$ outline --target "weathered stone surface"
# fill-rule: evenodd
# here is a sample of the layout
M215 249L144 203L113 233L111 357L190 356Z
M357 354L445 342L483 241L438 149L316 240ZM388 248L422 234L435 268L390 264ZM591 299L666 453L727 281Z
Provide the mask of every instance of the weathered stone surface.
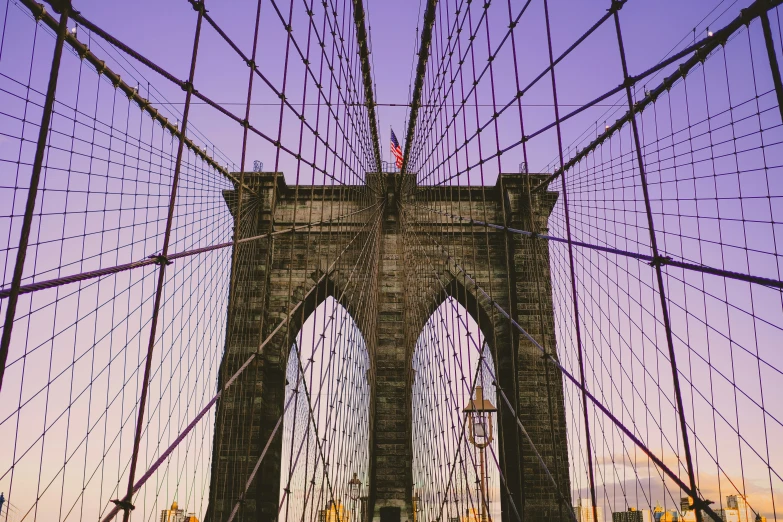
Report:
M501 488L504 520L516 520L513 510L524 512L526 520L565 520L569 517L528 442L520 433L515 416L504 405L509 400L570 505L563 388L561 376L495 307L496 303L553 354L555 345L548 248L544 241L455 220L443 213L544 233L556 196L545 191L530 197L528 187L537 183L539 176L502 175L496 187L423 188L401 202L394 190L395 174L384 175L385 192L377 196L364 187L347 188L339 186L287 187L279 174L245 173L245 179L258 194L242 194L243 206L242 237L249 237L340 216L375 206L329 226L321 225L242 244L236 250L234 269L235 286L230 300L226 350L221 368L221 382L229 378L253 354L257 354L235 383L222 396L218 404L208 522L226 520L246 486L251 472L271 437L264 459L241 505L236 521L276 520L280 482L281 430L271 435L283 409L286 362L291 343L305 319L330 294L348 309L362 332L370 352L370 484L369 513L378 521L389 508L400 508L401 520L411 519L411 358L416 339L433 311L451 295L476 319L493 352L499 389L505 394L494 401L499 407L499 455L510 496ZM259 350L262 343L306 296L284 327ZM236 218L239 194L235 190L224 195Z

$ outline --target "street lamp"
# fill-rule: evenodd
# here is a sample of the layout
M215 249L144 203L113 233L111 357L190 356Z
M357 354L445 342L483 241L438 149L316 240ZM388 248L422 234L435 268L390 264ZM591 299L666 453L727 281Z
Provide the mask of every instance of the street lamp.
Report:
M481 522L487 522L487 489L485 469L485 459L484 450L493 441L493 426L491 420L491 413L498 411L491 402L483 398L483 390L481 386L476 386L475 391L475 399L471 400L463 411L466 415L469 424L470 442L479 449L480 465L480 477L479 477L481 509Z
M360 496L360 492L362 483L360 479L359 480L356 473L354 473L352 479L348 482L349 486L349 492L350 498L354 501L358 500Z
M349 495L353 503L353 512L355 517L356 511L356 501L360 498L362 482L357 476L357 473L353 473L353 478L348 481L349 489Z

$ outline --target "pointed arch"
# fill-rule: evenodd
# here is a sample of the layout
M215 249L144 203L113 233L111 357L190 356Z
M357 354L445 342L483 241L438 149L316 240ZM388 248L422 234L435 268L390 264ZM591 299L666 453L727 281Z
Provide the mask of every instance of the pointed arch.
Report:
M369 356L365 340L357 324L346 307L329 294L306 318L292 342L286 365L280 467L278 520L312 520L324 506L331 506L338 519L359 518L347 485L355 472L357 480L367 485L369 477L369 445L370 417Z
M301 345L292 350L295 343L301 343L308 321L318 316L325 317L319 311L329 303L340 311L342 317L332 324L342 323L346 329L356 333L361 342L358 351L366 360L368 369L370 352L367 348L365 328L368 324L357 306L358 296L352 292L353 285L346 282L339 270L326 271L318 269L310 274L310 283L296 286L290 294L290 299L299 304L285 327L280 329L263 352L260 371L262 414L259 424L261 429L255 444L257 454L268 452L259 470L259 479L256 484L256 494L264 517L287 519L284 508L299 505L301 499L295 498L287 502L281 497L283 489L293 490L290 475L302 460L309 462L311 474L313 462L331 462L324 454L307 458L302 456L308 447L317 449L322 445L321 434L312 428L313 420L309 411L314 397L303 402L299 399L292 400L291 396L311 394L302 383L295 388L296 378L291 378L291 370L302 370L309 363L307 356L299 357ZM334 486L328 481L318 487L315 498L322 507L328 502L343 499L348 478L341 475L334 479ZM284 441L284 431L287 425L286 416L295 411L300 416L299 426L305 428ZM359 376L366 382L366 370ZM370 418L368 405L365 417ZM295 513L292 519L303 513ZM369 390L366 395L370 401Z
M355 301L355 297L351 291L346 289L346 285L341 279L338 271L332 271L327 274L320 270L316 270L311 276L311 280L315 281L315 288L306 292L304 288L297 289L300 293L306 295L297 311L289 320L288 339L292 341L297 338L304 324L327 299L332 298L349 314L352 321L357 326L364 340L370 339L366 333L367 322ZM287 361L287 354L283 354L286 361ZM286 345L285 350L290 346Z
M482 329L464 304L458 301L460 287L454 284L455 297L444 291L444 298L431 314L419 334L412 359L413 379L411 396L413 461L412 476L421 522L457 518L463 515L478 517L483 511L492 520L501 520L500 474L503 467L499 443L498 417L492 413L484 425L493 432L493 438L487 447L480 449L470 442L470 425L463 411L481 387L486 399L497 405L494 359ZM477 483L479 476L487 476L478 488ZM482 313L480 308L474 308L476 314Z
M421 308L423 312L418 318L414 330L420 333L425 325L440 306L450 298L454 299L468 314L479 328L485 341L489 346L491 353L496 353L497 343L497 335L490 304L481 295L477 296L471 285L467 287L464 283L464 277L459 277L451 272L447 272L447 281L438 280L431 290L430 297L423 302Z

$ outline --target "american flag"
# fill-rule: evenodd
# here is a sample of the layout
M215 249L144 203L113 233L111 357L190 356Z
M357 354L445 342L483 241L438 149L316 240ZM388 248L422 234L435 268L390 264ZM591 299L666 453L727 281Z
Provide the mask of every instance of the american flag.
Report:
M391 152L394 156L396 160L396 167L401 169L403 161L403 153L399 143L395 134L392 129L391 134L391 145L390 143Z

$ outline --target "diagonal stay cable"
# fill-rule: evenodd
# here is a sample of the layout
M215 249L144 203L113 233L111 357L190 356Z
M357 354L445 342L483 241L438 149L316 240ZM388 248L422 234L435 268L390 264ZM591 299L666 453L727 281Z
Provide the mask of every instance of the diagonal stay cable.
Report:
M562 503L567 503L566 498L560 490L554 478L543 459L538 452L534 444L521 422L517 413L512 406L505 394L505 391L496 384L498 390L502 395L507 406L514 416L521 431L525 435L534 451L540 464L551 481ZM442 291L446 292L448 290L440 277L437 270L420 241L418 241L419 245L433 272L434 278L438 283ZM486 367L490 375L496 383L498 382L494 373L494 369L490 367L485 357L478 358ZM468 324L456 308L453 302L452 306L460 319L464 328L468 330ZM481 354L481 350L473 336L468 336L476 350ZM567 510L572 516L576 522L575 515L572 510ZM478 374L478 368L475 376L473 386L474 388ZM516 507L511 498L510 500L516 512Z
M497 122L498 118L508 109L521 101L522 97L536 85L555 66L564 59L606 21L610 16L609 12L596 22L571 45L556 58L553 65L549 65L524 87L519 89L511 99L501 108L495 111L492 117L484 125L477 126L476 130L459 145L455 148L439 163L433 167L432 172L422 177L421 181L426 180L446 162L448 161L464 148L493 122ZM526 2L517 15L510 23L504 37L489 56L487 63L477 77L475 83L469 86L468 91L460 102L457 110L453 112L449 122L438 140L432 148L437 147L444 138L449 129L455 122L458 115L466 106L470 106L468 99L478 87L479 83L489 69L495 57L499 55L502 48L513 32L514 28L518 25L530 2ZM432 157L432 150L429 155L421 160L423 164ZM452 89L453 85L444 94L444 103ZM590 105L583 105L577 110L582 111ZM590 103L599 103L599 99ZM610 97L609 93L603 97ZM442 104L438 109L442 109Z
M783 3L783 0L756 0L749 6L741 11L740 15L720 30L658 64L641 75L630 76L624 84L615 89L616 92L634 85L642 78L657 71L692 52L693 56L678 66L672 74L664 79L662 83L650 91L640 100L634 104L634 111L628 111L594 140L578 152L561 167L533 189L534 191L541 190L564 172L572 167L589 154L627 123L633 119L635 113L643 111L645 107L655 102L660 95L670 89L675 82L683 78L694 68L703 62L707 56L719 47L725 44L729 37L742 27Z
M98 72L106 77L113 85L121 90L146 113L159 123L176 138L181 138L181 130L165 117L146 99L140 96L138 89L131 86L121 79L120 75L114 72L83 43L79 41L74 33L68 32L65 37L65 42L69 44L80 57L88 61ZM218 163L208 154L206 149L202 149L196 145L188 137L182 137L186 147L192 151L212 167L234 183L239 183L238 179L223 166ZM18 0L29 9L35 18L42 21L50 28L56 30L57 22L46 10L43 5L31 0ZM152 69L170 79L168 74L158 68ZM177 79L178 84L182 87L183 83ZM250 187L244 187L251 191Z
M783 288L783 281L775 279L740 273L685 261L679 261L667 256L654 256L578 241L571 241L574 246L631 258L646 262L652 266L658 265L675 267L728 278L775 288ZM538 239L562 243L567 243L567 239L546 234L542 234L461 216L419 205L413 204L412 205L450 218L458 222L462 222L472 225L501 230Z
M502 315L550 361L564 375L576 386L580 388L588 399L605 415L628 437L671 479L684 491L694 498L700 500L703 510L716 521L721 521L720 517L703 501L697 491L694 491L657 456L600 401L588 390L564 367L550 354L545 351L541 344L504 310L496 300L492 299L471 275L467 273L455 258L448 253L429 233L425 232L429 238L441 251L446 262L462 274L465 280L469 282L481 295L491 305Z
M377 237L377 226L375 236L370 237L363 248L362 253L353 267L347 279L344 290L339 293L336 303L347 307L357 288L356 284L352 284L360 262L363 263L362 269L366 269L374 256L368 255L364 255L371 251L367 248L367 244L372 237ZM311 398L309 389L305 381L303 385L309 408L308 417L317 433L318 423L314 416L313 411L317 409L320 403L322 393L317 394L314 404ZM325 346L325 337L322 333L313 348L313 353L308 359L306 364L302 366L300 357L300 353L297 349L297 356L299 365L298 376L304 375L307 370L315 360L316 350ZM367 284L365 283L361 288L361 294L357 307L370 301L369 297L365 292ZM328 459L323 458L323 449L319 440L316 436L316 440L321 461L328 464ZM285 489L280 502L282 507L283 501L287 498L290 492L290 476L289 482ZM351 313L344 315L340 323L339 330L342 331ZM322 390L327 375L322 374L317 389ZM334 314L332 314L327 322L324 323L323 330L325 332L330 323L333 323ZM285 409L280 415L281 420L285 414ZM332 419L327 419L327 425L326 430L328 431L328 422ZM298 391L298 382L294 389ZM345 371L346 367L342 367L341 372ZM340 382L339 376L336 382ZM377 242L374 247L377 248ZM349 286L352 289L348 291Z
M510 494L508 485L499 463L495 462L498 466L498 471L510 503L517 520L523 520L514 501ZM475 389L480 373L481 368L477 367L476 371L470 384L463 379L462 381L467 392L472 396L471 390ZM440 279L436 270L432 262L426 254L420 242L419 242L422 252L432 268L435 276L434 279L438 280L441 292L447 292L446 287ZM457 358L457 346L455 345L453 336L449 334L448 330L444 325L445 335L450 345L455 359ZM464 329L468 331L469 327L463 316L452 301L452 307L460 321ZM457 460L452 463L448 481L445 491L449 490L453 481ZM446 402L450 399L455 410L460 409L452 388ZM459 431L462 435L462 441L467 442L467 438L465 432L465 423L461 422ZM447 501L447 497L441 503L440 511L441 517ZM441 359L445 359L442 347L439 352L435 352ZM465 372L461 360L458 364L463 375ZM436 337L437 341L436 346L441 347L440 339ZM460 444L457 449L459 457L460 448L463 446ZM474 346L476 345L475 339L471 336ZM485 509L489 508L485 498ZM441 380L445 380L446 376L441 375ZM441 324L445 323L441 315ZM474 460L473 465L475 471L476 465ZM491 376L494 378L494 374L490 371ZM469 453L473 461L473 455ZM441 314L439 308L437 313Z
M213 245L180 252L166 256L154 255L142 260L63 277L20 286L19 295L24 294L100 277L155 264L168 263L178 259L226 248L236 245L312 228L312 227L339 221L345 218L367 211L380 205L380 203L375 204L331 219L318 221L259 235ZM0 300L10 295L11 289L0 289Z
M312 162L304 158L278 141L258 129L247 120L243 119L197 90L186 82L179 79L110 34L79 14L75 13L74 19L113 45L170 81L184 90L191 90L193 95L242 126L247 128L251 131L277 148L285 152L292 157L306 164L317 171L343 184L346 184L335 179L333 175L320 168ZM321 143L345 164L342 156L335 151L315 129L310 128L317 140ZM304 116L299 114L282 93L278 93L284 105L304 122ZM359 179L358 173L352 168L348 166L349 170ZM30 0L22 0L22 1L35 3Z
M292 111L295 117L305 123L304 115L296 110L293 106L260 70L254 60L246 55L223 29L207 14L204 18L248 66L254 74L258 76L270 90L274 93L276 97L280 98L287 108ZM319 93L319 101L323 100L327 107L328 112L333 116L337 116L332 107L340 104L332 104L327 102L321 83L316 77L313 71L309 66L309 60L303 55L294 38L292 42L300 54L300 58L307 65L306 69L309 76L315 84ZM337 94L345 105L352 105L341 91ZM357 124L352 117L354 113L349 113L349 119L355 131ZM338 118L335 118L338 126L345 136L346 132ZM324 41L315 29L319 45L323 47ZM331 150L327 140L318 139L326 146L327 150ZM309 130L318 136L310 125L306 124ZM356 155L357 151L349 144L351 151ZM312 27L314 23L311 15L309 23ZM330 69L334 68L333 64L327 60ZM285 25L285 19L281 17L281 22ZM347 53L343 46L343 54ZM248 112L244 121L248 120ZM308 8L308 14L313 13ZM228 104L218 103L222 106ZM278 17L283 16L278 12ZM343 71L341 62L340 70ZM192 4L195 0L189 0Z
M521 433L526 437L534 451L539 462L552 482L560 497L561 502L567 505L567 502L557 486L557 483L542 458L529 435L510 402L504 390L499 388L500 393L507 406L514 415ZM495 379L494 371L482 357L483 363L486 367L491 377ZM445 292L445 286L438 275L437 270L433 267L435 277ZM472 337L470 338L475 349L480 352L480 348ZM463 320L463 327L468 328L467 323ZM572 513L571 509L567 509L568 513ZM433 266L431 260L429 265ZM429 258L425 252L425 257ZM461 319L461 314L457 314Z
M726 42L730 36L763 13L780 5L783 0L756 0L735 19L720 30L714 32L713 36L704 38L680 52L637 75L629 76L627 83L632 86L649 76L659 71L692 53L692 57L679 65L676 70L657 87L649 91L647 95L636 104L636 112L640 112L673 86L675 82L683 78L695 67L704 61L708 55ZM448 176L435 184L440 185L485 163L527 142L610 97L623 91L627 87L625 82L544 126L499 150ZM609 138L625 124L629 122L631 115L626 113L588 145L582 149L546 179L533 188L533 191L541 191L564 171L571 168ZM474 133L474 137L497 117L493 116ZM506 105L510 106L516 100L516 96Z
M229 517L227 522L231 522L235 517L243 501L245 496L249 490L273 440L283 421L286 412L290 406L296 394L292 394L286 403L254 467L248 477L244 489L235 504ZM289 314L285 320L279 324L271 334L266 339L263 344L268 343L282 327L293 315L305 300L333 270L342 255L364 229L368 226L366 225L355 236L327 270L322 274L318 281L307 293L304 297ZM382 213L378 212L373 225L375 225L373 234L368 236L362 251L366 251L367 244L376 236ZM301 360L299 360L299 376L304 375L305 368L301 366ZM332 489L328 474L326 476L329 489ZM312 410L310 407L309 415L312 419ZM355 264L354 267L361 261L360 257ZM308 395L308 404L312 406ZM319 451L322 451L320 447L319 442Z
M219 398L244 371L256 357L262 352L264 348L280 331L290 320L308 298L334 269L338 262L360 234L366 229L370 222L368 221L354 236L337 256L331 264L323 273L316 282L291 309L287 314L260 344L258 348L226 382L222 387L179 435L175 440L134 484L131 492L135 494L171 454L178 445L209 411ZM122 509L118 504L102 519L102 522L108 522L114 519ZM127 495L120 503L126 503L132 501Z

